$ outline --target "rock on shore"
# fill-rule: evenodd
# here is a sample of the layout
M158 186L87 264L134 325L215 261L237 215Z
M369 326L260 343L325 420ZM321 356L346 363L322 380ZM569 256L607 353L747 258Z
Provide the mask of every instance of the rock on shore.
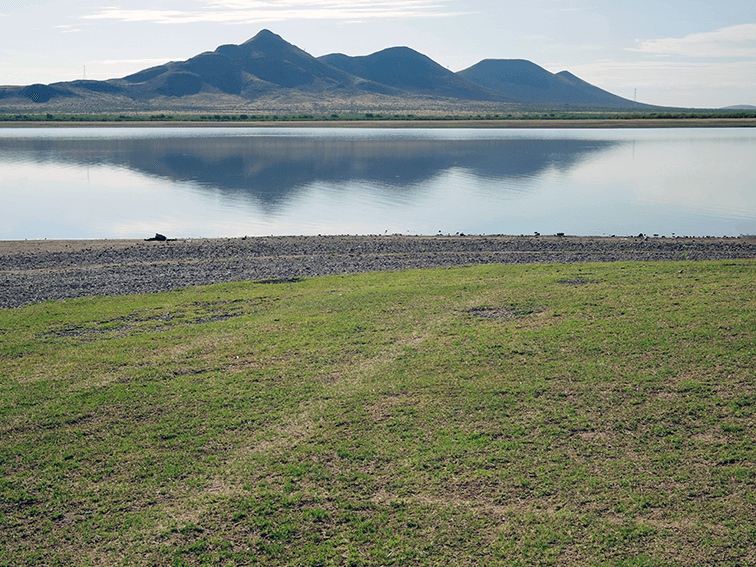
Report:
M125 240L41 241L0 241L0 308L12 308L48 300L89 296L114 296L168 291L192 286L235 281L310 277L324 275L494 263L510 264L727 259L756 258L756 237L724 238L679 238L508 236L302 236L164 241Z

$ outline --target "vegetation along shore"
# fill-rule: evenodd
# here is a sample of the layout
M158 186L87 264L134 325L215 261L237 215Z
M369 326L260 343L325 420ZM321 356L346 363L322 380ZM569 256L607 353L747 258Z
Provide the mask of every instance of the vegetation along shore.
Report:
M0 566L73 565L390 565L731 566L756 564L756 238L613 238L461 236L295 237L166 241L0 241L0 468Z
M669 128L752 127L756 126L756 113L751 111L644 112L580 112L546 111L542 112L489 113L477 114L401 114L364 112L320 115L316 114L281 114L187 113L69 114L0 114L0 128L33 127L92 127L101 126L202 127L213 126L236 127L373 127L396 128Z

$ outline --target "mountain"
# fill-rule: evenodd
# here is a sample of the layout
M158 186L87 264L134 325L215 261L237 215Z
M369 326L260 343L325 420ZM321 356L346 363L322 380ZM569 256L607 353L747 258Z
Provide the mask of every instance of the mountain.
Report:
M342 54L333 54L322 56L318 60L340 70L363 79L417 94L446 97L466 100L519 102L506 94L476 84L438 64L426 56L406 47L393 47L369 55L352 57Z
M0 87L0 104L14 98L41 103L53 103L84 106L100 110L109 106L119 108L143 105L192 108L243 108L258 100L285 99L278 103L286 107L287 100L314 100L319 96L332 93L354 97L380 92L400 97L406 93L364 80L323 63L270 31L264 30L241 45L222 45L214 51L202 53L185 61L172 62L146 69L122 78L103 81L76 81L24 87Z
M472 82L515 98L535 104L549 104L610 107L641 107L645 106L612 94L582 80L567 71L554 74L527 60L515 59L486 59L456 74Z
M338 86L354 86L354 78L321 62L268 30L263 30L254 37L240 45L222 45L213 52L206 52L182 62L174 62L144 70L124 78L124 82L132 86L134 90L142 96L160 96L179 97L196 94L202 91L215 91L251 98L262 93L284 88L315 92Z
M263 30L241 45L227 44L184 61L176 61L143 70L122 78L103 81L82 80L41 85L0 87L0 109L39 107L60 111L93 112L154 109L196 110L258 110L279 109L284 112L295 112L307 109L389 109L394 111L414 109L448 111L476 108L505 110L524 105L557 105L629 107L641 106L595 87L564 71L555 75L526 60L485 60L459 73L453 73L426 56L407 47L392 47L369 55L352 57L342 54L331 54L316 58L268 30Z

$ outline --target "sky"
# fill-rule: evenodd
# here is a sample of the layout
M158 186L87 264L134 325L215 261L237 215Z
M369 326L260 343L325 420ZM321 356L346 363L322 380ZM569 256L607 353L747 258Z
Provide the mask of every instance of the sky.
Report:
M677 107L716 108L740 104L756 105L756 2L752 0L637 0L633 2L609 0L139 0L127 3L114 0L0 0L0 85L21 85L73 80L118 78L168 61L183 60L223 44L240 44L266 28L314 56L336 53L361 56L392 46L409 46L456 72L485 59L527 59L554 73L566 70L601 88L637 102Z

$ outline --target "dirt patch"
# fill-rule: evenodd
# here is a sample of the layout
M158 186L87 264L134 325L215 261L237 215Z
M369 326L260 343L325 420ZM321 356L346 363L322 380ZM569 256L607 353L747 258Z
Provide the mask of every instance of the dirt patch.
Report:
M522 308L510 307L496 307L492 308L476 308L468 310L469 314L479 318L488 319L514 319L541 312L541 310L534 307L532 308L526 307Z

